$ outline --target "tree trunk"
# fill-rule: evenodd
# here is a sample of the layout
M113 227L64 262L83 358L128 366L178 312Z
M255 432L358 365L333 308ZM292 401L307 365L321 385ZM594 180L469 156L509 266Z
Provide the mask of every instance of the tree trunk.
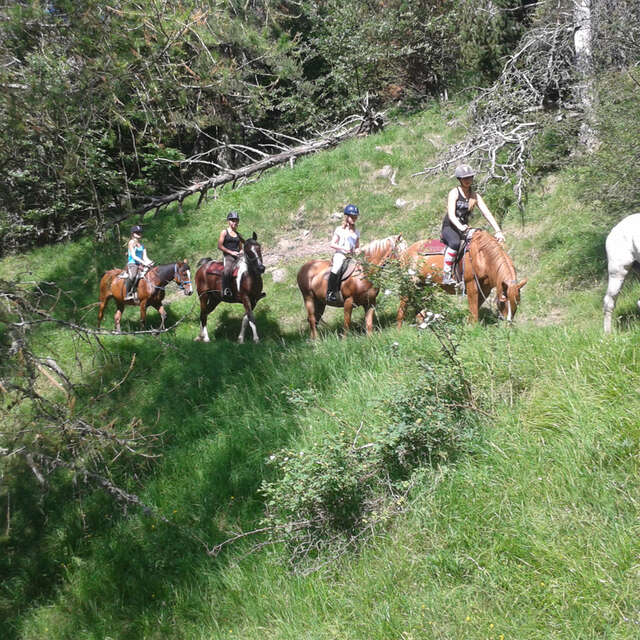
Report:
M578 83L576 87L576 97L584 112L584 120L579 133L579 141L588 151L592 151L597 145L597 134L595 128L594 106L595 100L595 90L593 82L594 75L592 55L592 27L591 12L592 0L575 0L574 9L574 20L576 29L574 35L574 41L576 57L576 67L578 78Z

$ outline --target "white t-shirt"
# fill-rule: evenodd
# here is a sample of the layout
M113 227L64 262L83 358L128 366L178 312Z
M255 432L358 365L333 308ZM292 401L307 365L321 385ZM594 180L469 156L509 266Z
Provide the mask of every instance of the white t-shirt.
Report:
M342 226L338 226L334 231L333 244L338 245L343 253L351 253L355 248L360 236L359 231L348 228L343 228Z

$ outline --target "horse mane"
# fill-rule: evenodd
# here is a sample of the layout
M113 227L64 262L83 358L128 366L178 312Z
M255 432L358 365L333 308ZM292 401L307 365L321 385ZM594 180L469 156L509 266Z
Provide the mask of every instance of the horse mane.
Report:
M484 253L487 259L487 267L494 269L496 283L504 282L508 284L515 283L516 279L516 274L515 269L511 260L501 244L492 235L480 229L473 234L469 251L480 252Z
M361 249L368 261L375 263L387 257L395 245L398 235L393 235L381 239L377 239L370 242L363 246Z

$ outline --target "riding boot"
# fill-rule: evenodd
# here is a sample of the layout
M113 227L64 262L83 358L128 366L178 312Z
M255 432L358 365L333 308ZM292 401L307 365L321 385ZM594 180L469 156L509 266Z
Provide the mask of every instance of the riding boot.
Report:
M222 296L223 300L229 301L233 300L233 293L231 287L230 277L223 274L222 281Z
M131 291L133 281L130 277L126 279L125 288L126 286L125 292L125 296L124 300L130 300L134 297Z
M339 274L331 272L329 274L327 289L327 302L337 302L337 292L339 285Z
M444 255L444 262L442 276L442 285L453 285L458 284L452 273L455 259L457 254L456 250L450 247L446 247Z

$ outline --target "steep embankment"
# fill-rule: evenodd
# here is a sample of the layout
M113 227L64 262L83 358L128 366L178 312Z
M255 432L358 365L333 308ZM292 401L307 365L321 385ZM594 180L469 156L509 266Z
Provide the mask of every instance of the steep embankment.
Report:
M495 638L635 638L640 620L638 609L639 374L632 285L619 301L618 312L628 321L617 335L604 339L601 330L604 223L576 197L571 169L545 178L530 198L522 217L510 211L503 222L518 274L529 278L515 325L510 331L494 322L488 309L480 326L455 328L461 364L472 384L478 419L464 448L423 467L373 524L374 536L308 575L291 572L287 549L277 544L255 549L265 538L242 538L214 557L206 550L239 532L260 528L264 512L260 483L277 478L271 455L310 456L333 438L371 444L401 406L420 407L421 397L403 395L407 389L427 397L457 374L432 333L392 327L394 301L382 305L379 331L369 340L357 331L347 341L336 338L340 314L330 312L322 341L309 344L294 273L304 258L300 247L318 247L336 224L331 215L349 200L360 205L362 236L368 239L402 231L410 241L437 233L449 179L411 179L456 133L436 109L367 138L303 161L293 169L275 171L254 185L224 195L198 212L191 207L145 219L149 252L159 262L210 255L228 208L241 211L243 232L257 231L270 265L266 280L267 298L258 305L259 345L234 345L240 322L239 307L219 308L210 320L211 345L193 343L198 324L193 299L173 298L170 319L186 318L170 335L107 338L99 355L73 342L62 329L43 329L37 340L82 381L76 410L113 429L135 422L143 431L163 434L162 456L144 468L114 468L114 473L156 510L154 514L122 513L111 502L92 492L78 498L73 487L53 488L40 503L41 512L28 509L28 494L11 497L19 540L7 535L1 606L11 638ZM96 250L88 241L5 260L1 270L15 275L29 265L34 280L58 282L66 292L55 312L93 322L98 276L121 259L122 243L111 238ZM385 164L394 167L396 185L378 172ZM124 327L136 328L137 314L128 310ZM490 205L500 215L498 193L487 193Z

